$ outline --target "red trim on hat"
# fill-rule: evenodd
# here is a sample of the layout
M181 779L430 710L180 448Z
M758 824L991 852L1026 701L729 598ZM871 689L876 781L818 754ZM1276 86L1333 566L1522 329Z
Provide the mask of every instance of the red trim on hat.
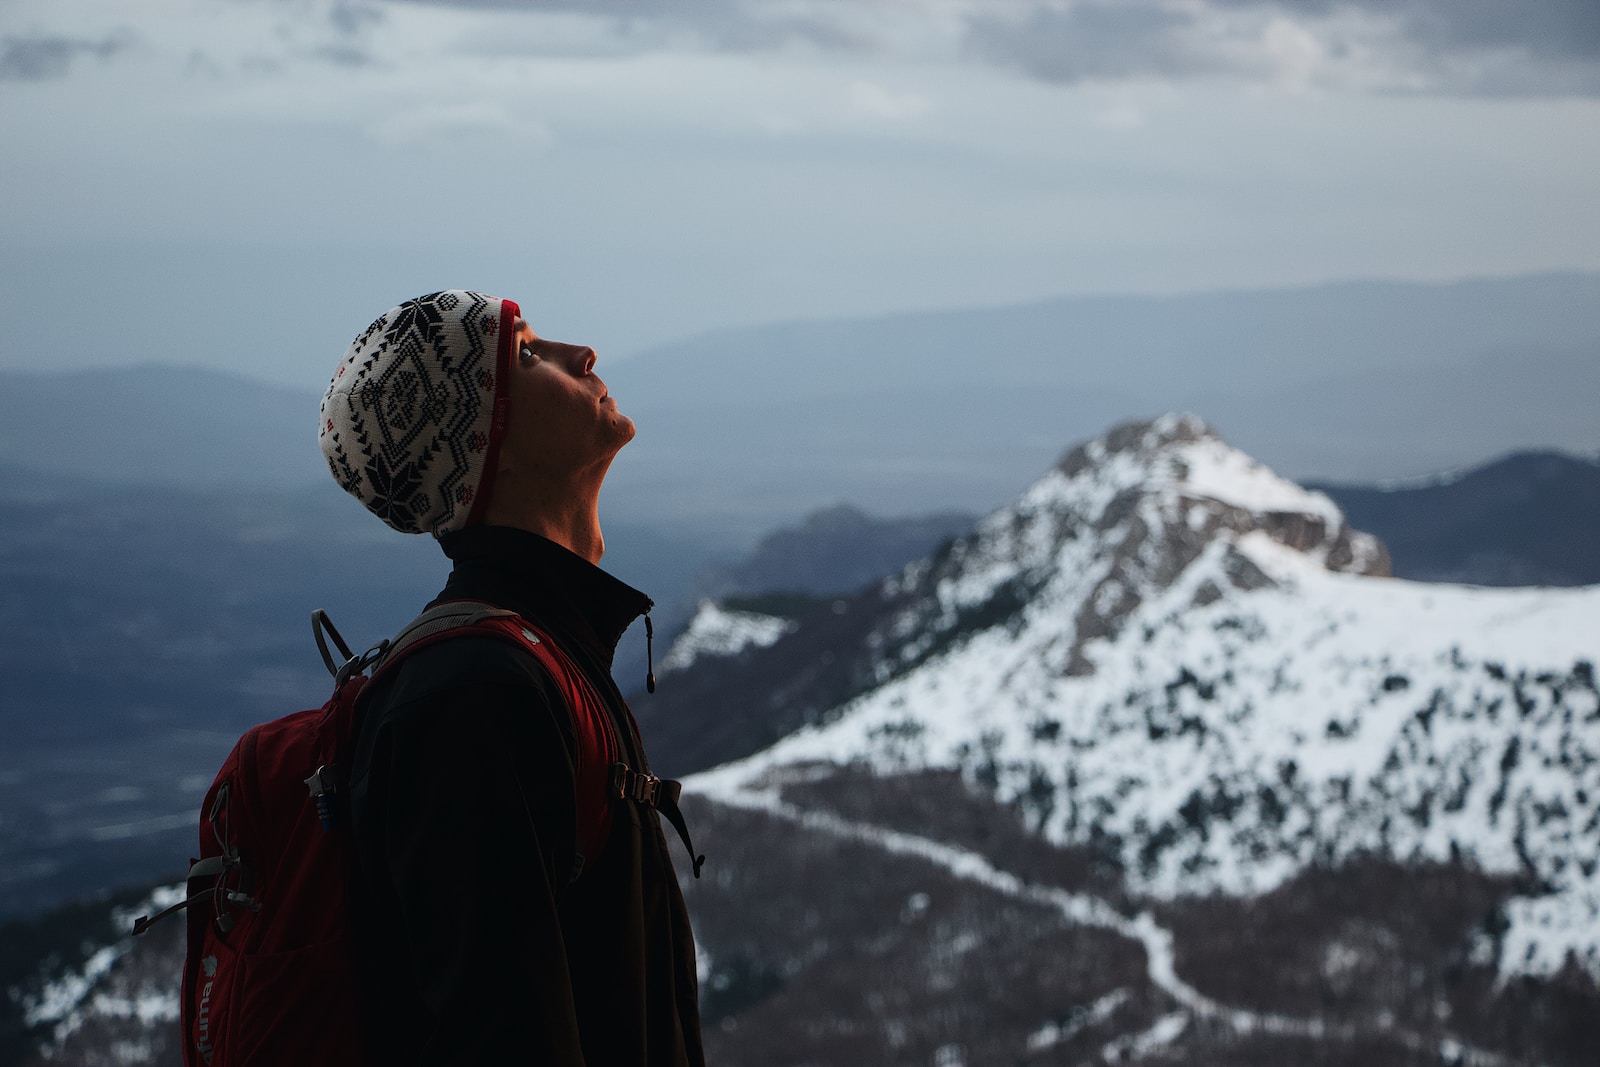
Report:
M482 521L483 512L490 497L497 466L498 453L509 421L509 383L511 371L511 357L515 342L514 322L520 315L520 308L514 301L502 300L501 305L494 379L494 399L483 469L465 525L472 526Z

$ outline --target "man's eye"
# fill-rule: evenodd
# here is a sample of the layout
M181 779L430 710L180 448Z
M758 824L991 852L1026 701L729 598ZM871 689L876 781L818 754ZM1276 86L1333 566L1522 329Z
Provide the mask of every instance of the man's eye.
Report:
M535 357L531 348L527 345L523 345L520 350L520 359L524 364L532 363Z

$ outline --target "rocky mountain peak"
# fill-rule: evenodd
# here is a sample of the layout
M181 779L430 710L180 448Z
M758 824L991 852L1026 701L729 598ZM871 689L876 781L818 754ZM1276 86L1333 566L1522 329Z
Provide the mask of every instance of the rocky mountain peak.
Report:
M1274 579L1236 546L1253 533L1298 552L1328 570L1368 575L1388 575L1388 554L1378 539L1350 528L1336 505L1327 496L1301 489L1227 444L1200 419L1187 415L1166 415L1153 420L1125 423L1071 451L1014 504L991 515L943 557L908 568L890 588L914 601L889 629L929 636L998 620L1057 585L1057 594L1078 604L1064 670L1069 676L1093 673L1093 663L1083 649L1090 641L1115 637L1127 617L1154 592L1168 588L1206 552L1217 554L1219 567L1192 590L1195 605L1219 600L1225 585L1245 591L1274 585Z
M1063 481L1053 488L1048 477L1030 495L1105 499L1108 490L1112 495L1102 512L1099 528L1112 529L1130 506L1124 494L1152 498L1159 506L1163 524L1186 526L1196 536L1180 538L1191 546L1210 540L1219 530L1236 536L1258 529L1279 543L1319 559L1330 570L1372 575L1388 575L1387 553L1376 539L1349 528L1341 511L1328 496L1301 488L1229 445L1210 427L1193 415L1169 414L1152 420L1127 422L1069 451L1053 470Z

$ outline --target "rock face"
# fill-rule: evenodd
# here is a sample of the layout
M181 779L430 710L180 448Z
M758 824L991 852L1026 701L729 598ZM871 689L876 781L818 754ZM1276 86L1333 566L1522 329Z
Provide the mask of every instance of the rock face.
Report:
M1570 957L1600 977L1600 709L1592 658L1600 644L1600 590L1487 590L1389 580L1383 545L1349 527L1329 498L1296 487L1230 448L1196 419L1174 416L1122 427L1074 451L1017 501L938 554L716 675L730 702L760 707L760 688L809 698L808 714L775 744L691 781L704 795L731 800L789 765L851 765L885 773L954 769L981 791L1024 812L1033 829L1058 846L1089 846L1114 859L1134 893L1162 899L1208 892L1262 894L1307 870L1373 854L1402 862L1461 862L1520 880L1502 924L1472 950L1499 963L1502 975L1557 973Z
M1151 594L1170 589L1207 550L1221 550L1220 572L1193 589L1196 605L1221 599L1224 588L1248 591L1276 584L1236 543L1253 532L1295 550L1333 571L1387 576L1388 554L1376 539L1348 528L1336 506L1325 496L1306 492L1232 449L1194 417L1170 416L1148 423L1128 423L1068 453L1055 470L1029 490L1018 503L986 519L973 536L956 543L944 558L906 571L892 588L912 601L877 638L886 646L897 635L916 634L919 642L939 643L943 635L971 631L974 618L1009 623L1038 600L1076 602L1069 643L1055 650L1066 676L1092 675L1094 667L1084 650L1091 642L1116 639L1126 621ZM915 643L899 653L916 659Z

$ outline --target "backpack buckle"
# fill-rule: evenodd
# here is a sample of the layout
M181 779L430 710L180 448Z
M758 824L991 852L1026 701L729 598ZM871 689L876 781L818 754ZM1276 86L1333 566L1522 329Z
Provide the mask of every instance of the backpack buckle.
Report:
M630 799L654 807L660 793L662 780L653 775L636 772L621 761L612 765L611 790L613 797L620 799Z

